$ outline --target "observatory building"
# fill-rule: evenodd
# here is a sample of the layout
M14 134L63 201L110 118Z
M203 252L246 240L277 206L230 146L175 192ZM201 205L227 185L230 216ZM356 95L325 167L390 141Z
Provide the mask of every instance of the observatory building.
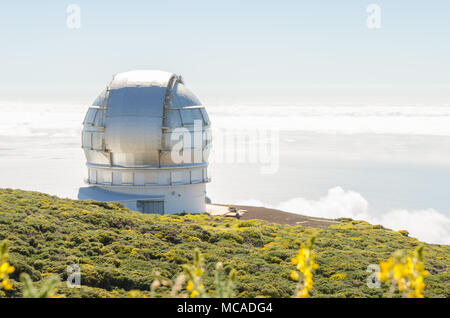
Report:
M205 213L206 185L210 180L208 173L208 157L211 146L211 137L210 122L206 111L196 96L186 88L181 77L169 72L150 70L140 70L117 74L89 108L83 123L82 146L87 160L88 176L86 181L90 186L80 188L78 198L84 200L113 201L123 203L127 208L145 213L167 214L172 213Z

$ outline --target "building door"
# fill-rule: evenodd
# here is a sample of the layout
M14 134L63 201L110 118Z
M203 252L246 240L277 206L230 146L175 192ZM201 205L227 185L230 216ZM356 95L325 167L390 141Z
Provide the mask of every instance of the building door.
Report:
M137 207L139 211L143 213L160 214L164 214L164 201L153 201L147 200L149 201L137 201Z

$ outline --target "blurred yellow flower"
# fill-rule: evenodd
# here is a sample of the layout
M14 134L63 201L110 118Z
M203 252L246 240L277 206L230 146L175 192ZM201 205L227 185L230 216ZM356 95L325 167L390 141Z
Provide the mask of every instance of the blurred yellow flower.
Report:
M8 246L5 240L0 245L0 288L2 288L6 290L10 290L14 287L13 286L9 281L9 274L13 273L15 270L15 268L9 264L8 259L9 255L8 254Z
M390 297L395 290L396 286L403 295L403 297L414 298L423 298L423 292L425 288L424 277L428 276L429 272L424 269L423 256L423 247L419 247L414 251L405 252L401 250L394 253L394 255L386 261L380 263L380 268L379 279L387 284L391 286Z
M294 296L298 298L306 298L310 296L309 292L313 287L313 271L318 268L318 264L314 260L316 255L313 251L315 237L311 237L306 244L302 243L300 248L296 257L292 259L292 264L296 265L297 270L291 271L291 279L298 281L301 273L302 280L298 284Z
M189 279L189 280L186 286L186 290L190 293L190 297L193 298L199 297L202 298L208 296L204 289L203 278L204 273L203 262L204 264L203 257L199 250L195 250L193 264L186 264L183 266L185 273Z
M10 284L7 278L6 278L4 279L3 279L2 283L2 287L6 290L11 290L12 288L13 287L11 283Z
M193 298L197 297L199 293L198 292L197 290L194 290L190 295L191 298Z

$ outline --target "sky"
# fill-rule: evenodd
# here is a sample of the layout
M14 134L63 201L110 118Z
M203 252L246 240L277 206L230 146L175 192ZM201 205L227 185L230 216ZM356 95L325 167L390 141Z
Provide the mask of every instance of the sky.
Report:
M1 1L0 9L0 100L46 100L91 102L104 87L115 73L136 69L162 69L183 75L186 82L204 103L237 102L273 102L288 103L306 97L327 97L345 100L349 97L374 98L402 97L408 103L424 101L448 102L450 95L450 2L446 0L424 1L329 0L309 1L235 1L116 1ZM380 28L375 29L367 27L367 8L373 2L380 7ZM70 29L67 25L67 7L71 4L78 4L80 9L80 28Z

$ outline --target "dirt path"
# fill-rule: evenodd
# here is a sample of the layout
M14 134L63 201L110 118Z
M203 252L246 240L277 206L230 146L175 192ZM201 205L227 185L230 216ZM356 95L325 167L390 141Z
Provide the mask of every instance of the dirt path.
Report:
M300 224L303 226L321 228L326 228L333 224L338 224L341 222L334 220L321 218L317 218L305 216L301 215L263 207L248 206L244 206L232 205L238 209L247 210L247 212L239 219L242 220L258 219L280 224L284 224L295 225Z

